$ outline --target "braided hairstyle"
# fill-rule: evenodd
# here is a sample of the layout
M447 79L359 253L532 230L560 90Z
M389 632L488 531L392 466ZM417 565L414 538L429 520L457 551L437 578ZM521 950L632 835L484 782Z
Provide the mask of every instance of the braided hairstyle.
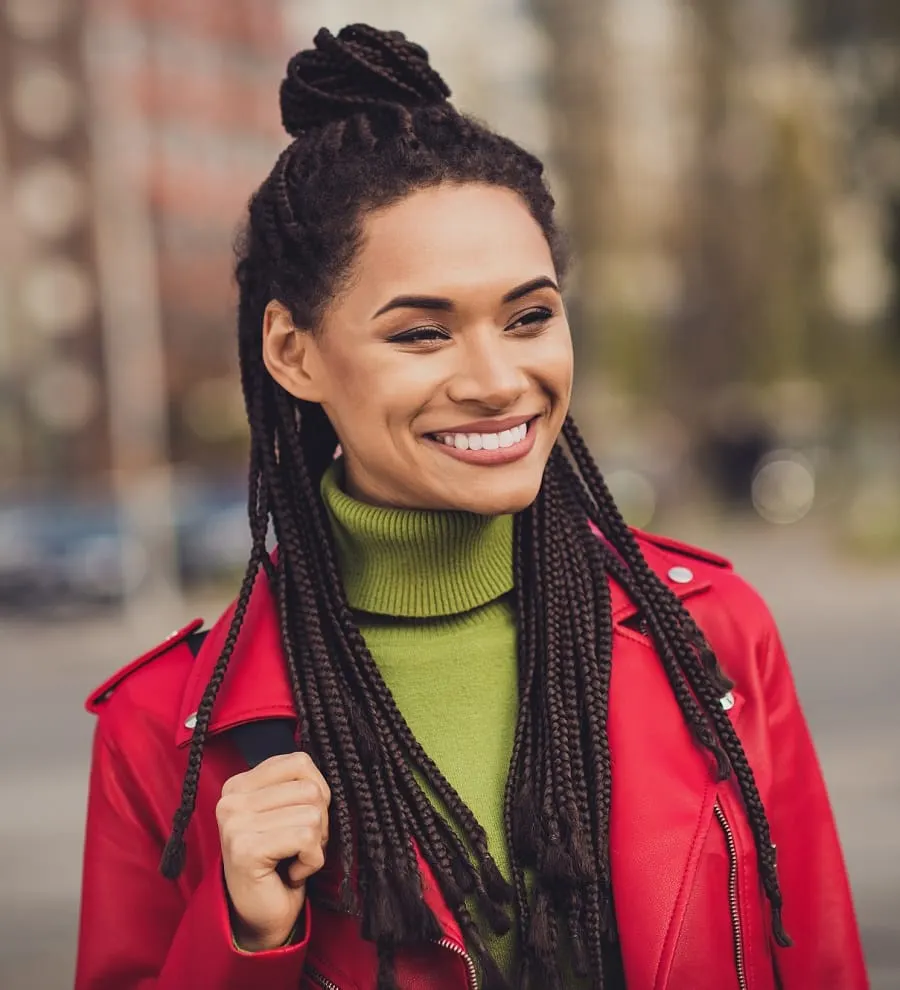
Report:
M735 775L743 798L779 943L790 944L781 926L781 900L768 824L751 769L719 698L730 686L704 638L679 600L649 568L571 418L550 458L536 502L515 517L514 562L519 661L519 711L504 804L504 825L512 863L511 885L501 875L488 849L485 831L415 738L389 692L348 606L319 484L339 441L321 406L298 400L274 381L263 364L261 326L266 305L275 298L289 309L295 325L317 333L322 312L353 268L366 211L389 205L414 191L450 182L491 184L517 193L545 234L561 275L567 261L539 160L450 106L448 88L429 65L426 52L400 35L357 24L334 35L322 29L313 48L291 58L281 89L282 122L293 138L252 200L237 265L240 367L251 435L249 501L252 550L227 638L199 708L181 798L161 866L164 875L177 877L184 860L184 834L193 810L210 717L260 569L273 587L302 746L313 754L332 791L332 830L343 875L343 906L361 914L362 935L377 944L379 990L393 987L396 949L441 938L438 923L424 901L415 848L428 863L490 990L509 986L485 948L483 923L499 934L516 924L520 959L515 985L558 989L566 964L602 989L605 968L616 951L609 854L611 779L607 726L612 650L610 578L619 583L638 607L687 724L720 780ZM280 547L275 563L265 549L270 519Z

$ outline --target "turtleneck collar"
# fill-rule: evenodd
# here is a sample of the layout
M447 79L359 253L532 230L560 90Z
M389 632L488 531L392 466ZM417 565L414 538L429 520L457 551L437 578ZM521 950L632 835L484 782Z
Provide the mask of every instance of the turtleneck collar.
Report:
M343 462L339 459L328 468L321 482L321 493L330 519L337 546L342 575L349 604L356 610L397 617L420 618L454 615L466 612L502 597L513 588L513 515L483 516L467 512L397 509L369 505L353 499L343 491Z

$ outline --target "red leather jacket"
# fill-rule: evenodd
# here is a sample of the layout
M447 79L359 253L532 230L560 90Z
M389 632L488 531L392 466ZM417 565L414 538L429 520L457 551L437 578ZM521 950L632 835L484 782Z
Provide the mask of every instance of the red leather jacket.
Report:
M755 773L777 846L786 928L795 943L789 950L775 947L757 873L754 846L734 783L714 781L707 757L693 744L651 643L629 623L635 609L619 587L613 585L615 640L609 730L614 767L610 859L628 990L862 990L868 986L846 873L823 780L776 628L762 600L719 558L678 544L638 534L646 559L688 605L736 686L729 712ZM302 920L300 938L291 947L253 955L235 949L230 934L214 810L224 780L245 768L226 730L249 720L293 715L272 600L260 578L213 718L183 875L174 884L158 874L158 864L180 793L192 718L225 636L230 610L214 626L195 661L184 641L199 619L119 672L90 696L88 709L99 715L91 776L76 990L291 990L316 987L362 990L375 987L375 949L360 938L358 919L335 910L328 898L340 879L328 862ZM398 983L409 990L470 990L476 983L459 931L422 860L425 894L445 932L440 943L398 955Z

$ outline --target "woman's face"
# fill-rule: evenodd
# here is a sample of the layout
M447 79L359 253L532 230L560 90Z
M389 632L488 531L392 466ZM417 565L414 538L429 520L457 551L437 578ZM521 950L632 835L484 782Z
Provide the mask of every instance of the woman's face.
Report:
M566 416L571 394L573 361L570 333L547 240L518 195L498 186L446 184L417 192L365 218L363 243L349 282L325 312L320 333L295 332L285 309L270 303L265 320L264 353L269 371L286 389L301 398L321 403L336 431L344 454L348 494L370 504L420 509L453 509L493 515L521 510L535 499L549 455Z

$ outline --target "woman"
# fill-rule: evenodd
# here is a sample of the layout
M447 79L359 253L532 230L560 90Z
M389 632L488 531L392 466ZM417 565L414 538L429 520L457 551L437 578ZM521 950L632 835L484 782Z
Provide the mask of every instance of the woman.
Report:
M196 651L195 622L115 676L90 698L98 717L86 843L77 990L359 988L627 987L631 990L856 990L866 983L848 885L825 789L776 630L760 598L717 556L628 530L568 413L574 359L559 286L566 258L538 161L456 110L423 50L399 35L356 24L334 37L324 30L290 62L280 95L284 125L294 139L252 200L238 264L240 361L250 429L250 562L239 596ZM266 741L288 719L288 747ZM265 550L271 521L279 550Z

